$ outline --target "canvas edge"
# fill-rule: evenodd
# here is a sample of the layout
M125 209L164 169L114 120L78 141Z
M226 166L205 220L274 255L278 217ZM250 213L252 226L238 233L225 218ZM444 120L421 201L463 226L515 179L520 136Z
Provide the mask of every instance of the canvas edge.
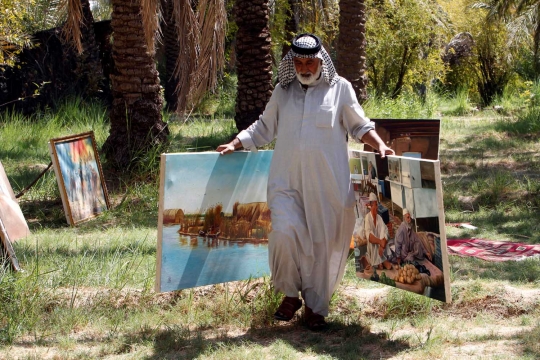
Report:
M452 301L450 279L450 267L448 255L447 239L446 235L445 220L445 215L443 197L443 190L440 167L440 160L436 160L435 173L436 183L441 186L437 188L437 199L439 210L439 227L440 243L442 255L443 267L443 273L445 293L445 303L451 303Z
M67 221L70 226L74 226L75 224L72 217L71 210L67 196L63 177L59 166L58 157L55 147L55 142L52 138L48 143L52 162L55 175L59 189L65 215Z
M2 244L4 253L7 255L7 260L11 263L12 267L15 271L21 271L21 269L13 247L12 242L9 236L2 220L0 218L0 241Z
M12 199L12 200L17 201L12 187L7 177L7 173L5 172L5 168L4 168L2 163L0 160L0 178L8 185L8 189L9 195Z
M94 133L95 132L91 131L89 133L90 135L95 158L96 164L98 168L98 173L100 178L100 182L102 186L107 208L109 211L111 208L110 199L109 197L107 188L101 162L98 151Z
M8 187L8 190L10 198L15 202L17 207L20 214L24 220L24 224L26 232L26 237L30 235L32 233L31 232L25 217L21 209L17 198L16 197L10 182L8 178L2 163L0 162L0 178L5 182ZM22 238L20 237L16 238L10 238L9 240L13 243L18 240ZM1 222L1 217L0 220Z
M169 154L161 154L160 159L160 178L159 193L158 216L158 232L157 237L156 260L156 269L155 288L155 292L161 292L161 276L162 254L163 250L162 248L163 218L164 196L165 169L166 167L166 156Z

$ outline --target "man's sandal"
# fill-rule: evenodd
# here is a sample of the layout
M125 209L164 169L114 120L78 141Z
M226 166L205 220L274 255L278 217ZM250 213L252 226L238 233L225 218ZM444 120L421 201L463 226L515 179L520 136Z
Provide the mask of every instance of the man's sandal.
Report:
M274 315L274 319L282 321L290 321L293 317L296 311L300 309L302 305L302 301L298 298L292 297L285 297L280 305Z
M305 306L305 313L304 311L305 322L308 328L313 331L319 331L327 329L328 325L325 320L324 316L317 314L312 311L312 309L307 306Z

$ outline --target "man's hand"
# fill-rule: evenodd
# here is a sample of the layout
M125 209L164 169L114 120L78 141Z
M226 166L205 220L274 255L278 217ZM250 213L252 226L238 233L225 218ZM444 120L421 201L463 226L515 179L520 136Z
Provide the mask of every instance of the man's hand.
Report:
M378 148L380 155L381 153L381 158L383 158L387 155L393 155L395 154L394 150L393 150L387 146L383 143Z
M232 153L237 149L242 147L242 145L239 139L235 138L234 140L227 144L219 145L216 150L218 153L219 151L221 155L226 155Z
M375 130L369 130L361 139L361 141L369 145L373 148L378 150L382 159L387 155L393 155L395 154L393 150L387 146L384 142L379 136Z
M220 152L221 155L224 155L229 154L235 151L234 145L231 144L233 143L229 143L227 144L219 145L216 150L216 151Z

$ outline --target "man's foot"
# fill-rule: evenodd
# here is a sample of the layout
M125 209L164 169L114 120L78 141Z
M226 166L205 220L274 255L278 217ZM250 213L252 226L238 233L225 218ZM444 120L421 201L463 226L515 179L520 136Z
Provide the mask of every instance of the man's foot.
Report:
M305 322L308 328L313 331L318 331L325 330L328 326L324 318L324 316L317 314L312 311L312 309L307 306L305 306L305 313L304 311Z
M282 321L290 321L293 317L297 310L301 308L302 304L302 300L297 297L288 297L286 296L283 300L281 304L274 315L274 319Z

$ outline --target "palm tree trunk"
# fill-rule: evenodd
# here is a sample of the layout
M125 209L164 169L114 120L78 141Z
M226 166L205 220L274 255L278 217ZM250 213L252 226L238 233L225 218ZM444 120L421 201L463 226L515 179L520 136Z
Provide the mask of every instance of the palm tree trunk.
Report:
M269 0L237 0L234 11L238 30L236 36L237 71L238 79L235 120L238 131L246 129L262 114L273 91L272 76L271 38L268 24L269 20Z
M167 141L168 129L161 116L162 100L160 96L160 84L154 60L153 51L149 51L145 37L145 32L143 26L141 4L141 0L112 0L113 9L111 24L114 38L112 50L115 67L114 71L111 75L111 84L113 96L113 102L110 114L111 127L110 134L102 149L109 160L121 167L126 167L140 160L151 149Z
M93 28L94 19L90 8L90 4L89 0L81 0L82 8L81 41L83 53L77 55L75 73L78 77L77 82L77 91L87 93L91 95L97 94L102 88L104 79L102 66L99 56L99 47L95 37L94 26Z
M340 0L340 12L339 31L337 61L337 72L342 76L351 82L360 103L363 103L367 98L367 87L368 79L365 72L366 68L366 32L365 28L366 20L366 9L365 0Z

